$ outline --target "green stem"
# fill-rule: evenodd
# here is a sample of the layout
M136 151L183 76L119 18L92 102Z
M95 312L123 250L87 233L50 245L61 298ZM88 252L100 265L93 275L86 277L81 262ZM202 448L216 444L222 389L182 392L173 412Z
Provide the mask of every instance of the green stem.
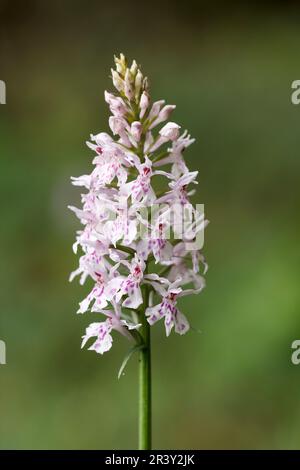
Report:
M149 300L149 294L148 287L145 285L144 304L144 310L141 314L141 318L142 326L140 332L142 335L145 347L139 353L139 450L151 450L151 355L150 332L150 326L145 315L145 310L148 306Z
M110 248L116 248L116 249L127 253L133 256L135 255L135 251L131 248L120 244L118 242L115 247L112 245L110 245Z
M168 156L171 153L168 151L164 151L160 153L156 156L152 158L152 163L156 162Z

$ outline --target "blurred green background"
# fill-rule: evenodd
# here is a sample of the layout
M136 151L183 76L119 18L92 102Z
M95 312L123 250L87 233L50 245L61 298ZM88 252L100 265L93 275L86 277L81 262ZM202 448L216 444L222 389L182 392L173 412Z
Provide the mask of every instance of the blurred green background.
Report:
M204 202L207 216L211 222L206 232L205 253L210 266L207 276L207 288L201 295L184 300L180 307L200 334L192 331L184 337L173 334L166 340L162 323L153 327L153 404L154 448L232 448L300 448L300 366L291 365L291 342L300 338L299 189L300 106L292 106L290 98L292 81L299 78L300 11L296 2L225 2L158 2L40 1L30 0L19 2L1 0L0 5L0 78L7 83L7 104L0 106L1 276L0 338L7 343L7 366L0 366L0 448L37 449L114 449L135 448L137 444L137 357L131 360L124 376L118 382L117 372L129 345L122 337L115 338L113 349L103 357L80 348L80 338L93 315L76 316L77 304L91 287L68 283L68 276L79 261L70 249L79 224L65 206L79 200L79 190L70 185L69 178L91 170L91 152L84 146L89 134L108 130L108 110L103 98L104 89L112 89L109 73L114 53L124 52L130 59L136 58L150 78L152 98L178 104L173 118L198 139L185 155L192 170L199 170L198 202Z

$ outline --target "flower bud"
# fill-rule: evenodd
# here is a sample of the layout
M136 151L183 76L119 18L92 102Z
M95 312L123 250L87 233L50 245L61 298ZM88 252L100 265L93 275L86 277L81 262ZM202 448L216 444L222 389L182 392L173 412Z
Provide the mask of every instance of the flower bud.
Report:
M130 71L133 76L135 76L137 72L138 68L137 64L135 60L134 59L130 68Z
M124 119L113 116L110 116L109 121L109 125L114 135L118 134L119 135L123 134L125 131L127 125L125 120Z
M138 70L137 73L135 80L135 96L137 100L139 96L141 91L142 86L143 76L140 70Z
M155 142L154 142L150 149L152 153L153 152L157 150L158 148L169 140L174 141L179 138L179 132L180 126L173 122L168 122L159 132L159 136Z
M169 119L170 116L172 112L176 107L176 105L167 105L163 107L160 112L158 118L159 119L162 121Z
M149 113L148 119L151 120L154 118L156 118L158 115L162 106L165 102L165 100L161 100L154 102L151 109Z
M104 92L104 96L105 100L108 104L111 104L115 97L112 93L110 93L105 90Z
M105 95L105 100L109 105L110 109L114 116L119 117L123 117L128 111L128 110L125 103L124 102L121 97L117 97L110 93L106 91L105 90L104 97Z
M149 82L147 77L145 77L143 81L143 90L147 91L149 88Z
M125 72L127 66L127 62L125 57L124 54L120 53L120 58L117 58L115 55L114 59L116 66L117 72L124 76Z
M173 122L168 122L159 132L159 134L163 137L168 140L174 141L175 140L179 137L179 132L180 126L177 124Z
M139 142L141 137L142 131L143 130L142 125L139 121L136 121L131 124L131 133L136 142Z
M125 85L124 89L125 95L128 99L129 101L132 100L132 99L134 95L132 84L131 74L129 70L130 69L126 69L125 78Z
M175 105L165 105L160 111L158 115L157 119L154 120L150 127L150 129L154 128L156 126L160 123L166 121L170 116L172 112L176 107Z
M104 132L102 132L95 135L91 134L90 137L92 141L97 142L95 143L99 146L104 146L112 143L113 141L112 137L108 134Z
M148 93L144 91L141 96L140 103L140 119L142 119L145 113L148 108L149 104L149 97Z
M124 90L124 82L119 75L115 70L111 69L113 84L115 87L119 92L123 92Z

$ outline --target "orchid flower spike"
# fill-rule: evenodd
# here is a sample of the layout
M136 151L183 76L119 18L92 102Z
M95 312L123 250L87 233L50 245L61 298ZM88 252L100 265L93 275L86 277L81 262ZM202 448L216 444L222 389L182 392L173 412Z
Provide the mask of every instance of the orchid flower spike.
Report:
M78 314L84 314L89 311L101 317L88 326L82 340L82 347L89 343L89 349L101 354L111 349L115 332L139 344L143 343L142 328L163 320L167 337L173 331L181 335L190 330L189 321L179 309L177 304L182 296L200 293L205 285L204 275L208 267L200 248L190 251L186 248L184 233L182 239L175 239L174 214L182 213L182 207L192 208L191 213L195 216L196 210L190 200L195 185L198 171L189 171L182 152L195 141L186 131L182 132L179 125L169 120L175 108L161 100L152 103L149 92L148 81L135 61L129 66L125 56L115 57L115 68L110 71L115 92L105 91L104 98L110 109L109 125L112 135L103 132L92 134L87 144L92 153L93 168L91 173L72 179L72 184L87 190L81 197L83 205L79 208L69 206L83 225L78 233L73 248L76 253L79 246L81 253L78 268L70 275L70 281L78 275L82 285L88 278L92 284L90 291L86 298L79 303ZM190 228L186 240L193 241ZM165 184L158 190L159 184L164 178ZM199 226L195 231L195 240L199 231ZM188 226L194 227L198 219Z

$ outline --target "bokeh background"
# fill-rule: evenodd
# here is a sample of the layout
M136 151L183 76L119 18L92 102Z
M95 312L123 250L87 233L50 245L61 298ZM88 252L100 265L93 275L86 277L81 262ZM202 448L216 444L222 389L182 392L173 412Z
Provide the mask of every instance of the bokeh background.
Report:
M91 171L91 152L84 146L89 134L108 130L108 110L103 98L104 89L112 89L109 77L113 54L123 51L131 60L135 57L151 80L152 97L178 104L173 119L188 128L197 141L185 154L190 167L199 170L198 202L204 202L207 216L211 222L206 232L205 253L210 265L206 290L197 297L185 299L181 306L196 330L181 338L174 334L166 340L162 324L155 326L153 330L153 404L154 448L235 449L300 447L300 366L291 365L291 342L300 338L299 188L300 108L291 104L291 82L299 77L300 10L297 2L202 2L105 2L90 0L14 1L0 0L0 78L7 83L7 104L0 106L1 275L0 338L7 343L7 366L0 366L0 447L12 449L116 449L135 448L137 444L137 357L131 360L122 379L117 381L118 370L129 344L119 336L110 352L102 357L80 348L80 339L92 315L76 316L77 304L91 287L68 283L68 274L77 266L77 259L70 249L79 224L65 206L79 200L79 190L70 185L69 177Z

